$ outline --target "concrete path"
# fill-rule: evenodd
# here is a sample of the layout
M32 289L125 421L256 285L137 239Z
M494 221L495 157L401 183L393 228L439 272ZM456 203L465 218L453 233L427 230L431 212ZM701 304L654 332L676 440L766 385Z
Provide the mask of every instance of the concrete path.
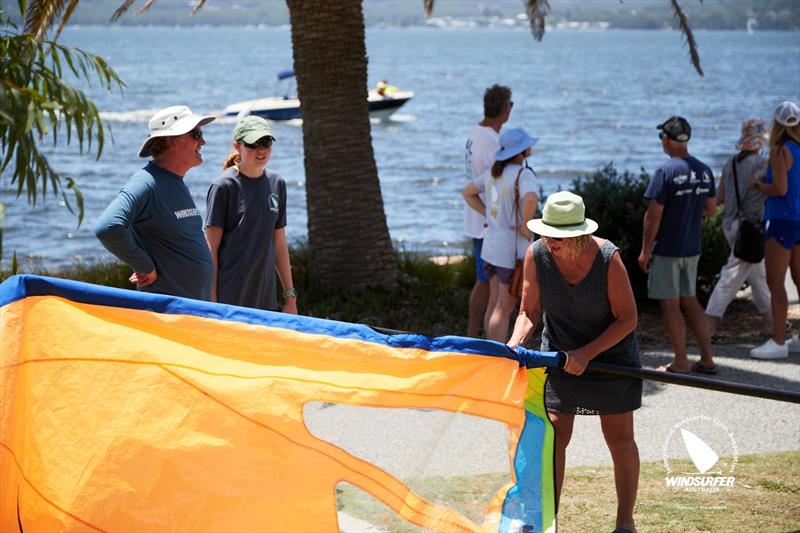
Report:
M720 438L714 419L728 427L738 447L739 455L800 449L800 405L680 386L645 382L643 404L634 414L635 434L642 461L658 461L663 459L663 448L671 431L689 416L709 417L711 422L702 419L688 423L683 427L696 429L705 433L704 439ZM800 354L790 354L789 360L761 361L749 358L749 352L756 344L714 345L714 358L721 371L715 376L694 375L800 393ZM592 417L577 417L572 441L568 450L567 466L587 466L612 463L599 428L599 421ZM666 345L660 348L643 350L643 367L654 368L672 361L672 349ZM800 316L798 293L789 273L787 271L786 284L791 319ZM754 316L753 324L742 324L742 328L758 328L760 320ZM668 455L676 453L670 438ZM750 298L749 289L740 293L739 297ZM730 448L719 443L723 454ZM696 349L690 359L700 359Z
M469 416L433 411L362 408L325 404L313 404L306 407L307 425L312 432L383 468L399 478L408 479L441 475L447 476L508 471L507 432L498 424ZM634 414L636 439L642 461L658 461L668 466L670 460L689 457L680 436L682 428L691 431L721 456L800 450L800 405L668 384L645 382L643 404ZM698 376L794 392L800 391L800 354L791 354L787 360L761 361L749 358L750 344L715 346L715 359L720 369L716 376ZM567 457L567 467L612 464L597 417L578 416ZM672 360L671 347L666 346L642 351L643 365L653 369ZM340 512L342 532L375 532L374 526ZM791 280L787 277L791 317L798 315L798 294ZM720 462L717 468L730 469L730 463ZM698 359L697 352L690 349L690 359Z
M660 461L663 457L663 449L671 432L687 418L695 416L709 418L689 424L685 429L702 431L712 434L717 433L714 419L727 426L737 445L739 455L800 449L800 405L680 386L646 382L642 407L634 414L635 434L642 461ZM800 391L800 354L792 354L788 360L776 361L760 361L749 358L750 345L715 347L715 360L720 369L715 379L796 392ZM596 418L579 416L568 452L568 466L612 464L608 453ZM672 361L672 350L666 347L662 349L646 351L643 355L643 365L652 368ZM707 436L697 434L715 448L709 438L723 438L725 435ZM730 447L723 441L720 455L729 455Z
M316 404L306 409L308 427L319 436L323 436L401 478L460 475L508 471L507 433L499 424L462 415L428 411L361 408ZM722 457L800 449L800 405L666 384L645 382L642 407L635 412L635 435L642 461L656 461L669 465L670 460L689 457L680 437L680 429L690 430ZM788 360L760 361L749 358L750 345L716 346L716 361L720 368L717 379L795 392L800 391L800 354L791 354ZM599 419L590 415L576 418L574 433L567 455L567 467L610 465L611 460L600 429ZM340 529L347 533L380 531L373 525L340 512ZM666 347L643 352L643 365L653 368L671 361L672 351ZM725 472L730 471L731 463L720 461L718 468ZM748 466L743 463L736 468L740 472Z
M313 433L332 442L404 479L440 475L457 475L506 471L508 467L507 434L500 424L474 417L443 412L312 404L306 407L306 423ZM727 427L735 440L738 455L800 449L800 405L668 384L645 382L642 407L635 412L635 433L642 461L661 461L666 440L677 424L689 417L707 417L708 423L694 423L685 427L707 440L711 437L699 433L715 433L714 428L701 428L715 419ZM785 361L760 361L749 358L750 345L716 346L715 357L720 370L715 379L790 391L800 391L800 354L793 354ZM611 464L597 416L578 416L568 454L568 467ZM668 347L643 352L643 366L653 368L671 361L672 353ZM727 444L718 450L726 456Z
M371 408L313 404L306 407L307 424L313 432L402 478L482 473L506 471L508 467L507 433L500 424L468 416L435 411ZM668 384L645 382L642 408L635 412L635 431L642 461L658 461L662 459L665 442L683 419L694 416L716 420L728 428L736 443L738 455L800 449L800 405ZM720 369L715 379L790 391L800 391L800 354L791 354L788 360L760 361L749 358L749 351L755 344L715 345L715 359ZM596 417L578 417L568 453L568 466L610 465L611 461ZM671 347L642 350L643 367L655 368L672 360ZM790 299L790 316L800 316L797 291L787 276L787 289ZM703 429L701 424L690 424L698 432L714 433L713 428ZM697 352L690 347L690 358L697 359Z

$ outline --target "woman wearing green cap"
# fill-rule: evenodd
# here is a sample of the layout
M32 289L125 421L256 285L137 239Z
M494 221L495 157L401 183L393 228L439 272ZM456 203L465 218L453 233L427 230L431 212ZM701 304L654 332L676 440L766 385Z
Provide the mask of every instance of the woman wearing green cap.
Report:
M566 449L571 439L575 415L597 415L613 461L617 500L615 533L631 533L636 531L633 514L639 479L639 454L634 438L633 411L641 406L642 382L638 379L589 372L584 373L589 362L594 361L641 368L636 336L637 310L629 279L617 247L609 241L592 235L598 227L597 223L585 217L585 207L581 197L566 190L548 196L541 218L528 221L528 229L543 237L530 246L525 256L523 292L518 317L508 345L513 348L525 342L531 337L540 321L544 324L541 336L541 351L566 351L567 360L563 369L550 369L545 389L545 404L555 432L555 474L556 490L559 497L564 478Z
M271 154L272 145L275 140L268 122L261 117L247 116L238 122L233 131L232 151L223 165L223 172L210 186L207 197L207 210L204 233L212 256L215 271L211 301L267 310L278 310L276 274L280 279L285 300L284 312L297 314L296 293L293 285L286 233L286 183L278 173L265 170Z

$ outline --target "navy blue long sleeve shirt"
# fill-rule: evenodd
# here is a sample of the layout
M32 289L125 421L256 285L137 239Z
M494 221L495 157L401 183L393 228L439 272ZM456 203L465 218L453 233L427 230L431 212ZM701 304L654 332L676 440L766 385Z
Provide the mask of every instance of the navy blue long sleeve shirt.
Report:
M152 284L139 289L144 291L206 300L210 300L213 277L213 263L202 229L202 218L182 177L166 170L150 162L147 166L136 172L121 190L118 196L102 213L95 226L95 234L104 246L113 254L137 272L149 273L156 269L159 278Z

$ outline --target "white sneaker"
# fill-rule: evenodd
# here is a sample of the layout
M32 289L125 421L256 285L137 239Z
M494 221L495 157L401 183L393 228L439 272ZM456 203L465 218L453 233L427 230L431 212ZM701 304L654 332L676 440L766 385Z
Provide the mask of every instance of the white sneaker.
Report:
M794 335L786 344L790 353L800 353L800 336Z
M750 355L751 358L766 360L781 359L788 358L788 343L781 345L777 344L773 339L769 339L767 342L751 350Z

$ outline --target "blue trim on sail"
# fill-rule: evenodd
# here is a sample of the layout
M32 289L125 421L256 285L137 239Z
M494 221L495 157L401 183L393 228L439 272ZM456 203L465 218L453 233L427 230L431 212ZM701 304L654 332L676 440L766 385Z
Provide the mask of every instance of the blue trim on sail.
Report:
M311 334L320 334L380 344L398 348L412 348L435 352L451 352L502 357L514 360L527 368L551 366L558 366L561 358L557 352L541 352L519 348L515 351L500 342L454 336L430 337L419 334L408 333L388 335L375 331L369 326L254 309L171 296L108 287L57 278L29 275L17 275L9 278L0 285L0 307L30 296L55 296L86 304L150 311L167 314L178 314L280 328Z
M543 471L542 466L543 446L547 429L545 421L526 410L526 420L516 448L514 464L516 483L508 492L503 505L501 520L498 530L499 533L514 533L526 531L538 532L543 531L543 508L544 496L542 492L542 479Z

